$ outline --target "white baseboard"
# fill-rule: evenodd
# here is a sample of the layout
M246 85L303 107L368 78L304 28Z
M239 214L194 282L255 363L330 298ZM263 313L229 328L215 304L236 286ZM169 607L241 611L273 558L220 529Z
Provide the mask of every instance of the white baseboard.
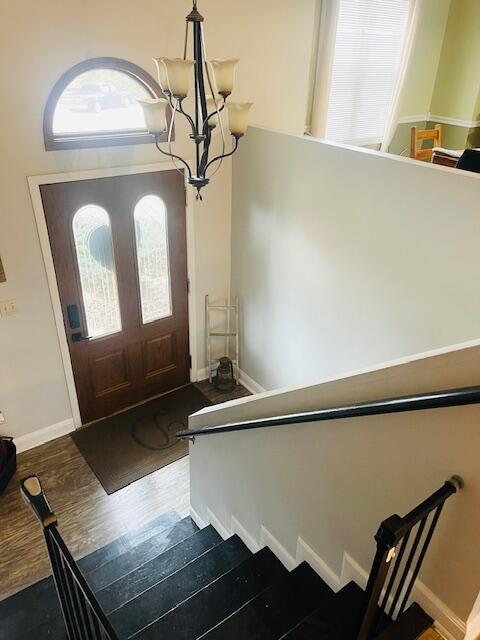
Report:
M196 525L201 529L205 528L208 524L198 513L191 505L190 507L190 516Z
M353 580L364 590L368 579L368 572L355 561L348 553L344 552L341 575L337 576L335 572L302 538L298 537L295 556L294 558L269 530L262 525L260 531L260 541L257 543L256 537L242 525L236 517L232 515L230 531L238 535L249 549L254 553L263 547L268 546L284 565L287 569L292 570L303 561L307 561L312 568L335 592ZM462 620L426 586L422 582L417 580L412 593L411 601L415 601L435 620L435 625L448 640L461 640L465 637L466 629L466 623ZM209 521L225 539L226 528L209 508L207 512ZM195 522L198 521L191 515Z
M190 505L190 516L197 526L201 529L205 528L209 525L213 526L215 530L219 533L223 540L225 540L231 536L232 532L226 527L223 524L211 510L207 509L206 519L204 518Z
M350 582L354 581L364 590L366 587L368 579L368 572L363 569L346 551L343 556L342 566L340 578L340 588L342 588Z
M398 122L400 124L409 124L417 122L432 122L466 128L476 128L480 126L480 121L458 119L435 114L428 113L426 114L420 114L401 117Z
M250 377L250 376L240 369L239 368L238 373L240 383L249 391L253 394L257 394L262 393L266 391L262 386ZM205 368L198 370L196 376L196 381L200 381L208 379L208 368Z
M231 527L232 533L237 534L251 552L254 553L258 552L261 548L261 546L250 532L249 533L233 515L231 518Z
M207 517L208 521L216 530L224 540L225 540L231 536L233 532L223 525L223 524L210 509L207 509Z
M207 379L208 377L208 372L207 367L204 367L204 368L197 370L195 379L192 381L197 382L202 381Z
M266 390L258 383L250 377L250 376L240 369L239 372L239 378L240 382L250 393L255 394L264 393Z
M412 124L416 122L427 122L429 117L429 114L419 114L415 115L409 115L399 118L398 123L399 124Z
M415 583L410 600L416 602L434 619L435 623L441 633L449 640L461 640L465 637L466 629L466 623L462 620L443 602L427 587L418 579ZM345 552L342 565L342 572L340 582L342 587L352 580L364 589L368 579L368 573L347 553Z
M437 123L456 126L466 128L476 128L480 126L480 121L468 120L459 119L440 115L433 114L429 114L429 121Z
M49 441L68 434L75 430L73 418L68 419L63 421L43 428L33 432L14 438L14 442L17 448L17 452L20 453L45 443Z
M337 592L340 588L340 578L320 556L300 537L297 539L296 560L298 564L304 561L306 561L327 584L333 591Z
M289 571L293 570L299 563L297 561L278 541L264 526L262 526L260 536L260 547L268 546L269 548Z

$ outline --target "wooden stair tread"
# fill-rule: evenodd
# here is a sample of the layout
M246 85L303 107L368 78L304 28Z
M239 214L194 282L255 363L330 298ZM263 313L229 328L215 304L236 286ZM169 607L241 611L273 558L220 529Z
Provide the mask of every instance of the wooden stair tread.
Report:
M163 616L157 621L134 636L134 640L155 640L159 638L166 640L192 640L198 638L223 621L274 583L289 574L273 553L265 547L236 567L222 576Z
M319 606L322 599L332 597L333 592L326 584L306 563L302 563L283 579L264 591L232 615L203 636L204 640L276 640L282 637L300 621Z
M128 638L157 620L163 615L206 586L241 563L252 554L238 536L234 535L165 579L126 603L109 615L109 619L120 638Z

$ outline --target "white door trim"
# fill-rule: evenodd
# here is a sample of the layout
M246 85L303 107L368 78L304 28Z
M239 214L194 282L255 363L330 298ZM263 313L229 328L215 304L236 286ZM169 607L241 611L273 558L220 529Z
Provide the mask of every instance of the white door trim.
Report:
M46 272L55 321L74 425L78 429L82 423L67 339L64 326L62 309L48 233L44 209L40 189L41 185L117 176L137 174L175 169L174 164L169 161L134 166L109 168L28 176L27 179ZM197 363L196 310L195 253L194 220L194 210L192 192L186 185L186 221L187 243L187 271L190 284L190 292L188 298L190 352L192 357L192 364L190 375L192 381L196 381Z

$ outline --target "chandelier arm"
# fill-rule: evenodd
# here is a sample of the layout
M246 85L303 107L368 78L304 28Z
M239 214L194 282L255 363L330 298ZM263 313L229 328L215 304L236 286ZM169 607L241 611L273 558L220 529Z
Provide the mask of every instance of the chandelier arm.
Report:
M184 159L179 156L167 151L163 150L159 145L158 135L156 136L155 137L155 144L158 150L163 154L173 159L176 159L182 163L187 169L189 176L189 178L192 178L192 175L191 170L188 164Z
M172 155L172 136L175 118L177 111L177 107L179 100L175 98L175 102L173 106L173 111L168 132L168 152ZM172 161L177 172L182 173L183 170L179 167L172 157Z
M172 94L169 91L166 96L170 106L173 112L178 111L183 114L189 122L192 128L192 132L195 133L194 124L193 120L189 114L183 110L182 103L184 98L173 98Z
M222 156L219 161L217 165L210 175L209 175L208 179L211 180L216 173L218 172L221 167L223 163L223 156Z
M193 119L188 113L184 111L182 104L183 100L180 100L179 103L178 107L178 111L187 119L190 124L192 130L192 134L195 135L196 134L195 125Z
M207 117L203 125L204 130L206 126L212 117L213 117L220 114L225 108L225 102L224 102L221 107L220 107L215 111L211 112Z
M183 99L173 99L172 94L168 93L167 96L168 101L172 110L172 122L173 122L175 114L178 110L188 121L192 129L192 133L195 137L195 125L191 117L188 113L184 111L182 105ZM171 132L172 128L170 128L169 133L169 144L170 142Z
M214 158L209 162L207 164L205 168L205 173L209 167L210 166L215 162L219 160L222 160L234 154L238 147L240 137L238 136L233 136L235 140L235 142L232 150L229 152L225 154L220 155Z

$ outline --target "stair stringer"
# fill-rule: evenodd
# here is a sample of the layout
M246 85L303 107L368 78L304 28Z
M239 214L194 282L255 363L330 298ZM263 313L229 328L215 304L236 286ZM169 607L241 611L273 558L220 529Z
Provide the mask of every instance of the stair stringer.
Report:
M257 534L247 530L239 520L232 514L227 525L208 507L203 518L194 508L190 506L190 516L200 529L211 524L224 540L236 533L253 554L267 545L287 569L291 570L305 560L327 584L336 592L353 580L364 590L368 577L368 571L362 567L345 551L343 556L340 576L328 565L314 549L299 536L297 540L295 558L265 526L261 525L260 530ZM435 625L443 636L449 640L463 640L466 633L466 623L462 620L423 583L417 579L412 592L411 600L417 602L435 621Z

